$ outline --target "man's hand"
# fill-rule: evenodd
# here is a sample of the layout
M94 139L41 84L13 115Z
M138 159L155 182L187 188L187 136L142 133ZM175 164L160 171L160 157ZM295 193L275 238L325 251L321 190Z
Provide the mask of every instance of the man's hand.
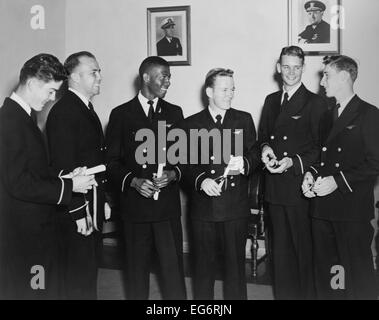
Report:
M229 174L232 175L240 174L244 174L244 161L242 156L237 156L235 157L231 156L231 158L228 164L228 166L230 169Z
M266 166L267 169L272 173L278 173L280 174L284 172L293 166L293 161L291 158L287 157L286 157L282 159L277 163L278 167L277 168L270 166Z
M316 181L313 188L313 192L318 196L325 196L330 194L334 192L338 187L333 176L327 176L329 177L321 178L319 177Z
M201 189L209 196L221 196L221 188L218 183L214 180L209 178L207 178L202 182L201 187Z
M109 204L107 203L109 202L105 202L104 205L104 209L105 219L106 221L110 219L111 217L111 208Z
M270 146L266 145L265 145L262 150L261 160L265 165L269 164L270 160L276 160L277 158L273 150Z
M87 216L81 219L77 220L76 219L77 228L77 232L85 236L89 236L93 231L93 227L92 220L91 216L87 214Z
M86 166L84 167L79 167L74 169L73 171L68 174L69 178L71 178L71 179L76 176L81 175L85 175L86 173L87 168Z
M302 185L302 191L305 197L310 198L312 198L316 196L312 189L314 185L315 181L313 176L311 172L306 172L306 175L305 173L304 177Z
M85 176L87 175L77 175L72 177L73 185L73 192L82 193L87 193L90 188L91 190L93 185L97 186L96 180L94 175Z
M155 187L152 181L142 178L133 178L132 182L131 183L131 187L135 188L141 195L147 198L151 198L157 190L158 192L159 190L159 188Z
M154 177L153 178L153 183L155 186L156 187L160 189L165 187L170 183L176 179L176 172L173 170L164 170L161 177L160 178Z

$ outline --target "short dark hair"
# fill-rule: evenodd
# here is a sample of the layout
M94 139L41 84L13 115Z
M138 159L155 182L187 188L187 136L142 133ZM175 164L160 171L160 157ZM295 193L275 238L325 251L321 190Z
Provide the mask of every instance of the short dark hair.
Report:
M213 87L216 79L216 77L220 76L233 77L234 71L230 69L220 68L213 68L207 73L205 81L205 88L212 87Z
M67 76L64 68L60 61L54 55L42 53L35 56L28 60L23 66L20 72L19 79L19 84L25 84L28 79L33 77L45 82L54 81L61 81L66 80Z
M91 58L96 59L94 55L91 53L87 51L81 51L79 52L71 54L66 60L65 59L64 66L68 75L70 75L73 71L80 63L79 59L81 58L79 57L87 57Z
M158 56L150 56L145 59L144 59L139 68L139 74L141 81L143 78L143 74L147 72L150 68L156 66L160 66L169 67L169 63L164 59Z
M290 56L294 56L299 57L302 61L303 65L304 63L305 55L303 51L300 47L296 46L289 46L282 48L278 62L281 63L282 56L286 55Z
M358 66L357 62L353 59L347 56L343 55L338 55L334 56L326 56L323 58L323 62L325 66L329 65L329 66L334 68L338 71L345 71L349 73L351 78L354 83L357 78L358 74Z

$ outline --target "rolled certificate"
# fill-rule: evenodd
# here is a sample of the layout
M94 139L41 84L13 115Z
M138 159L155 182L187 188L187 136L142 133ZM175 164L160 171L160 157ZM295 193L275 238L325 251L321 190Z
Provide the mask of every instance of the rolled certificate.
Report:
M106 170L106 166L102 164L91 168L86 169L85 174L86 175L92 175L97 173L104 172ZM66 174L66 175L61 176L61 178L71 178L70 174Z
M165 165L165 163L160 163L158 166L158 171L157 169L156 177L159 178L161 177L163 173L163 169ZM153 196L154 200L158 200L159 195L159 191L156 191Z

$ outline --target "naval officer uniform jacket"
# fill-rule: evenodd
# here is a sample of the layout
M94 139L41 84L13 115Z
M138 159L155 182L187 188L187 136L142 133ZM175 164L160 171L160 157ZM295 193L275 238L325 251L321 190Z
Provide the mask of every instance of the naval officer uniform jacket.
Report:
M57 251L57 239L55 218L57 214L56 205L71 203L72 179L60 179L60 172L49 167L45 143L41 132L26 110L31 108L17 95L13 94L10 98L6 98L0 110L0 247L0 296L5 299L57 299L57 289L58 279L56 255ZM31 283L32 278L38 273L42 276L42 271L45 281L43 290L33 290Z
M104 209L106 182L105 173L100 173L95 176L98 185L86 194L74 193L71 202L68 206L60 206L59 220L61 265L63 272L63 287L62 298L73 299L97 299L97 278L98 258L101 232L104 220ZM69 89L59 101L54 105L49 114L46 125L51 165L57 169L66 168L72 169L85 166L89 168L105 163L105 144L102 126L98 117L94 111L92 113L88 106L90 102L82 95L76 91ZM83 236L77 232L77 226L75 221L86 217L87 211L92 217L95 231L89 236Z
M152 265L160 266L162 276L163 292L163 299L185 299L185 292L182 259L182 241L181 208L178 181L172 182L167 186L160 190L158 200L151 198L146 198L130 186L133 178L144 178L152 181L153 174L158 172L158 152L166 152L167 146L158 146L158 121L165 122L167 132L173 124L183 119L183 114L181 108L157 97L154 102L155 108L155 115L151 123L140 102L143 101L146 108L148 100L140 93L135 98L115 108L111 113L106 136L108 168L107 172L114 189L120 194L120 200L121 212L124 223L127 262L128 294L130 299L136 299L147 300L149 292L149 272ZM153 153L153 163L138 163L136 159L136 153L142 142L136 139L140 130L148 130L153 133L155 139L154 143L143 151L144 156ZM180 171L167 163L163 170L177 170L177 178L180 179ZM159 261L152 260L152 249L155 245Z
M186 165L180 167L191 190L190 197L190 217L192 221L192 229L194 241L195 263L195 299L214 299L214 272L216 265L217 250L221 250L225 269L224 286L224 299L246 299L245 264L245 247L247 236L247 219L250 213L248 193L248 176L252 174L259 161L256 142L256 132L252 117L249 113L237 110L232 108L226 111L221 127L217 126L208 108L186 119L179 126L187 132L187 137L191 137L190 130L219 131L221 138L220 148L210 140L209 149L202 148L199 142L198 158L194 163L190 163L194 146L196 141L190 139ZM230 159L230 155L244 157L244 174L229 175L223 184L221 196L217 197L211 197L201 190L201 184L207 177L219 182ZM241 137L242 144L241 153L237 154L238 149L236 145Z
M284 95L284 91L279 91L267 96L263 107L259 131L259 142L261 146L268 145L272 148L278 160L289 156L293 162L293 166L281 174L273 174L266 170L264 198L268 205L269 216L272 223L274 276L274 286L276 299L305 299L313 297L312 255L309 211L309 202L302 194L301 187L304 174L310 166L317 162L320 156L320 122L327 109L327 104L322 98L308 90L303 84L292 90L289 101L286 105L281 105Z
M376 294L371 248L373 230L370 221L374 216L374 196L373 191L376 179L379 173L379 110L373 106L354 95L347 104L337 120L333 123L332 110L325 114L325 118L322 122L323 130L321 159L315 167L317 173L313 170L314 175L324 177L333 176L338 187L334 192L326 196L313 198L312 218L312 228L315 250L316 283L318 296L323 299L376 299ZM335 265L340 265L344 268L346 282L345 290L333 290L330 286L331 276L331 268Z

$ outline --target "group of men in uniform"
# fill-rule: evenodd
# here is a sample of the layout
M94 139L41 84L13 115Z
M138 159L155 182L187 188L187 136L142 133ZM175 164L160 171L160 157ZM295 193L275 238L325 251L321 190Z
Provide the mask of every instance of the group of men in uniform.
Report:
M100 67L94 55L88 52L78 52L67 58L63 67L55 57L43 54L32 58L22 67L19 87L0 110L1 270L0 284L4 298L41 298L96 299L97 263L103 221L109 218L112 199L108 197L108 189L116 192L119 198L125 241L127 295L129 299L149 299L149 273L153 264L159 269L161 289L163 299L187 299L184 277L179 183L184 182L189 190L189 204L194 262L194 299L213 299L218 252L222 253L225 299L246 299L245 254L248 218L250 214L248 191L249 178L263 162L265 173L265 199L272 224L274 279L274 292L277 299L348 298L376 298L370 249L371 232L369 223L374 211L373 187L379 171L379 147L374 139L379 133L379 110L354 95L353 86L358 70L355 60L345 56L328 57L325 61L324 75L321 83L328 97L334 97L338 103L330 109L324 99L306 89L301 80L304 69L304 53L298 46L284 47L276 67L283 80L283 89L266 97L257 136L253 120L249 113L231 108L235 89L232 69L214 68L207 73L204 88L209 103L204 110L185 119L181 108L163 100L170 86L171 74L168 62L159 56L147 57L139 67L140 89L134 98L112 110L105 138L102 127L91 101L100 91ZM178 149L179 154L184 154L184 161L160 163L159 153L176 144L168 139L164 147L157 141L143 150L143 155L152 160L141 163L136 155L141 144L140 130L148 129L157 136L162 121L170 132L184 132L188 139L194 130L209 132L207 148L190 139L186 148ZM41 133L33 118L33 111L39 111L55 94L67 76L68 87L62 98L50 111L47 122L48 156L45 150ZM31 268L42 264L49 279L43 291L30 287ZM335 265L345 270L345 282L343 288L330 285ZM107 172L87 176L86 168L107 164Z

